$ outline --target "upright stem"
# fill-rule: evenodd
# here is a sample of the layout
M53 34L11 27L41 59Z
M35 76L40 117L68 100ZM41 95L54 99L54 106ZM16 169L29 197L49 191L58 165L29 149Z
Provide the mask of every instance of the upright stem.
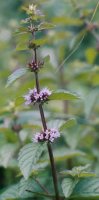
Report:
M58 188L58 182L56 170L54 159L52 148L50 143L48 142L47 146L48 148L49 155L51 166L53 179L54 187L56 196L56 200L60 200L60 198Z
M52 148L50 142L47 143L47 144L49 156L50 160L52 173L54 186L55 192L56 200L60 200L58 188L58 182L56 170L54 159ZM39 109L42 123L44 131L47 129L47 126L44 113L43 109L42 104L39 104ZM38 74L36 71L35 75L36 87L38 92L40 92L40 88L39 83ZM35 62L37 62L37 56L36 49L34 49L35 57Z

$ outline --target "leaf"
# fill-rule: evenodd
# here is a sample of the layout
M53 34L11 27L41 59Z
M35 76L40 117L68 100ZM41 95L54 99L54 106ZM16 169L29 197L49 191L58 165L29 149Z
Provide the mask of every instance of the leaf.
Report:
M79 18L74 18L63 16L59 17L61 16L53 18L52 22L53 20L53 23L57 24L66 25L72 26L73 25L78 26L83 24L82 20L78 19Z
M6 168L14 155L15 152L17 148L14 144L9 143L7 144L6 144L1 147L0 148L0 166L2 166Z
M99 199L99 178L84 178L86 179L82 179L77 183L76 187L75 187L71 197L71 199L89 199L87 200L92 199L94 198L94 200L97 199Z
M46 44L48 40L46 39L48 38L44 38L40 39L37 39L33 40L35 39L31 40L31 43L37 45L37 46L41 45L39 46Z
M93 48L88 48L85 52L86 60L87 58L88 63L93 64L95 60L97 55L97 51Z
M65 197L68 198L72 193L74 188L77 183L77 180L76 180L72 178L65 178L62 182L62 189Z
M20 27L16 30L15 34L27 34L28 33L28 29L25 27Z
M68 175L74 177L82 178L87 177L91 177L96 176L96 174L91 172L85 171L88 170L90 167L90 165L88 164L84 166L80 166L72 168L72 170L66 170L62 172L59 173L62 174L66 176Z
M38 26L38 30L41 31L47 29L51 29L55 27L56 26L50 23L44 22L42 23Z
M48 55L44 57L44 64L47 64L50 60L50 55Z
M45 169L49 164L49 162L44 160L39 160L41 161L37 162L37 164L33 165L33 169L31 175L36 175L41 171L45 170ZM17 174L17 177L23 176L22 175L21 171L20 173Z
M17 37L17 42L16 51L28 50L29 48L28 49L29 43L29 42L31 39L29 34L18 34Z
M28 69L23 68L19 68L21 69L18 69L11 74L8 78L7 82L6 87L10 86L15 80L19 78L25 74L26 74L27 70Z
M35 183L33 179L29 178L30 179L26 180L24 178L22 179L21 180L18 186L19 186L19 196L22 198L26 198L33 197L33 193L28 192L27 190L33 191L35 187Z
M21 181L17 184L11 186L2 193L1 192L0 199L1 200L5 200L20 199L24 199L28 198L33 197L33 193L31 193L25 190L29 190L33 191L33 189L36 189L37 190L35 186L35 183L33 179L29 179L27 180L21 179Z
M85 114L87 118L89 117L91 113L96 101L99 94L99 90L97 90L97 88L93 90L86 96L85 101Z
M83 152L78 150L73 150L65 148L61 148L57 151L56 149L54 152L54 156L56 161L61 161L66 159L75 157L79 156L83 156L87 155Z
M50 95L49 100L76 100L81 98L76 94L72 93L71 93L67 91L63 90L59 90L55 92L54 92Z
M72 126L76 124L76 120L74 119L70 119L68 120L60 126L59 130L62 131L67 128Z
M16 51L22 51L30 49L28 48L28 44L26 43L18 43L16 47Z
M19 166L25 179L29 179L28 178L30 175L33 169L33 165L34 167L35 165L39 159L41 155L45 148L45 143L44 145L42 144L31 143L26 145L20 150L20 151L18 159L19 163Z
M16 98L15 102L15 106L19 106L25 102L24 97L19 97L17 98Z
M18 199L19 198L18 191L18 184L13 185L11 186L2 193L0 195L0 200L7 200Z

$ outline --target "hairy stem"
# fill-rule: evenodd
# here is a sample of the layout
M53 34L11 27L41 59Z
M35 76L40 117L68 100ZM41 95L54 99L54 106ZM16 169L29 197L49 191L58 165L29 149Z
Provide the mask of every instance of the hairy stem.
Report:
M50 160L52 173L54 186L55 192L56 200L60 200L58 188L58 183L56 169L54 159L52 148L50 143L48 142L47 144L49 156ZM42 104L39 104L39 109L42 123L44 131L47 129L47 126L44 113L43 109ZM38 92L40 92L40 87L39 83L38 74L36 71L35 75L36 87ZM37 53L35 48L34 50L35 58L35 62L37 62Z

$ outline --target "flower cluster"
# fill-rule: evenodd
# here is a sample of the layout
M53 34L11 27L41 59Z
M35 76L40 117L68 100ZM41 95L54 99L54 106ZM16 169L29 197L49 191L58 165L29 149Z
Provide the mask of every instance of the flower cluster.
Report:
M33 138L33 142L37 142L35 143L39 142L43 142L46 141L53 142L56 138L60 137L60 134L58 130L53 128L52 129L48 129L45 131L40 132L35 134L35 136Z
M37 10L37 6L32 4L30 5L29 6L29 14L37 15L40 16L44 16L38 8Z
M38 93L36 88L32 89L30 89L28 94L24 96L25 101L25 105L28 105L32 103L34 104L37 103L43 103L47 101L48 101L48 97L51 95L51 91L46 88L44 88Z
M44 64L44 62L40 62L40 60L38 63L33 60L32 61L32 62L28 64L29 68L31 71L31 72L35 72L39 70Z

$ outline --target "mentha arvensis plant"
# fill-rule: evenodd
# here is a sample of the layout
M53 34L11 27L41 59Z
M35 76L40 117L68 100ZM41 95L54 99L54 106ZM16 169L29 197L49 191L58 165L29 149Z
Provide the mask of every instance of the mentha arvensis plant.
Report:
M21 181L8 190L2 195L2 199L5 200L5 194L8 199L31 199L53 199L51 200L73 199L88 198L89 192L91 196L95 197L99 196L99 179L90 177L95 175L87 171L89 165L85 166L75 167L71 170L65 169L61 172L58 172L57 157L54 156L53 149L54 141L56 146L60 142L62 135L63 130L71 123L73 122L73 118L63 123L59 123L57 127L49 127L48 119L46 119L44 109L44 104L49 103L49 101L58 100L75 100L80 99L78 95L62 89L57 91L51 90L46 84L43 89L39 79L41 73L44 66L44 61L40 60L38 52L40 51L41 44L42 44L41 40L36 37L38 32L41 32L50 28L54 28L52 24L48 23L44 20L44 16L41 12L36 5L32 4L24 8L28 17L22 21L23 27L19 28L18 34L29 34L29 39L27 42L27 46L23 47L19 43L17 49L21 50L25 48L32 52L31 62L30 60L26 69L19 69L14 73L14 77L18 78L25 73L32 73L35 81L35 87L29 88L27 92L22 96L23 100L23 104L27 110L28 106L32 111L34 107L38 108L41 119L42 126L41 130L35 132L31 138L31 142L22 147L19 153L18 160L19 165L21 173L24 177ZM12 81L13 73L8 80L8 86ZM49 173L46 178L44 174L49 172L49 168L51 167L51 177ZM47 151L49 156L46 158ZM46 166L50 167L46 170ZM44 180L42 182L42 176ZM35 187L36 184L39 187ZM95 190L98 190L96 194ZM61 161L62 154L60 158ZM40 169L43 168L43 170Z

